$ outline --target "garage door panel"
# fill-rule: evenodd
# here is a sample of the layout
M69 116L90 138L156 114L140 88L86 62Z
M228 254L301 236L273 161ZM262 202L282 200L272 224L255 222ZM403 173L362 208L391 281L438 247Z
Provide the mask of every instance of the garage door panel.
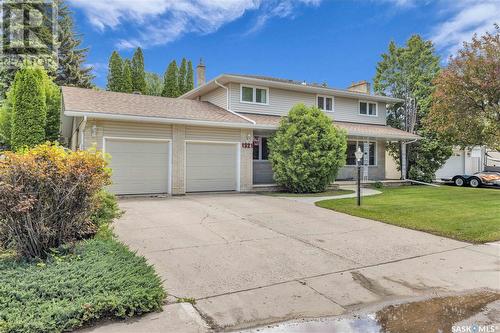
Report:
M234 144L203 143L187 142L186 145L186 189L188 192L211 191L233 191L237 189L237 146Z
M111 154L110 165L112 169L112 179L113 183L110 187L111 191L118 194L135 194L164 193L168 192L169 158L169 146L168 142L162 141L157 141L118 139L106 139L106 153Z

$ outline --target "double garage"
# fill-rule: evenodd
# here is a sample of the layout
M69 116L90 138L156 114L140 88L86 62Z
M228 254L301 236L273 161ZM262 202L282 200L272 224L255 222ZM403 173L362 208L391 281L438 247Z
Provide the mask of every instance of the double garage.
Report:
M168 135L169 131L159 131L159 135L150 135L156 131L148 131L147 127L142 131L136 126L134 135L125 135L117 136L113 129L117 127L126 128L128 124L102 123L95 125L102 131L102 147L104 152L110 156L109 163L112 170L112 184L109 189L116 194L150 194L173 193L173 182L182 183L185 192L226 191L239 191L240 147L240 141L235 141L241 137L240 129L214 129L198 127L182 126L183 134L175 137L178 141L174 142L173 136ZM112 136L106 136L107 132L114 132ZM123 134L129 131L119 130Z

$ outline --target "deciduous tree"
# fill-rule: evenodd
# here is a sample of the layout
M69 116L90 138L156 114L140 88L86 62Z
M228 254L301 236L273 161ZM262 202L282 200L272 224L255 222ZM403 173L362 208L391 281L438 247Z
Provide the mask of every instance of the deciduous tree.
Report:
M500 27L496 24L494 31L490 33L486 33L482 36L474 36L470 42L466 42L454 57L451 57L447 67L435 79L436 89L433 95L434 102L426 122L427 126L437 132L446 133L457 145L466 146L484 145L494 149L500 149Z
M157 96L161 96L163 88L163 81L160 77L160 76L155 73L147 72L146 75L146 94L148 95Z
M424 181L433 180L435 172L449 157L452 152L451 145L443 138L425 127L423 121L427 115L432 104L433 80L440 71L439 58L435 53L432 42L424 40L419 35L413 35L404 46L398 47L393 41L389 45L388 53L382 54L382 60L378 63L374 80L374 89L376 93L403 99L404 103L397 103L387 109L387 121L389 125L422 136L421 140L408 146L407 162L408 168L408 175L412 178ZM399 153L400 145L388 145L391 155L395 157L400 165Z

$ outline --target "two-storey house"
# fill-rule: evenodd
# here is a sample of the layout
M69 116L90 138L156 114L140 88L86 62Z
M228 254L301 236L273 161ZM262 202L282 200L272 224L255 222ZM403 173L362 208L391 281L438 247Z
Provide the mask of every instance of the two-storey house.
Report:
M358 146L364 151L363 166L364 179L381 180L385 179L386 142L399 142L404 155L406 143L416 140L418 136L387 126L386 121L386 107L401 100L370 94L369 84L365 82L354 84L346 90L334 89L322 85L258 76L223 74L208 82L204 82L204 65L197 67L198 83L196 88L177 99L67 87L62 88L64 113L63 134L69 141L72 149L84 149L95 147L110 155L110 165L113 170L113 184L110 189L119 194L136 194L159 193L182 194L188 192L211 191L251 191L256 184L273 184L273 175L268 156L267 140L274 133L280 121L294 105L300 103L317 106L332 118L333 124L346 131L348 136L348 144L346 165L340 171L337 179L354 179L356 162L354 154Z

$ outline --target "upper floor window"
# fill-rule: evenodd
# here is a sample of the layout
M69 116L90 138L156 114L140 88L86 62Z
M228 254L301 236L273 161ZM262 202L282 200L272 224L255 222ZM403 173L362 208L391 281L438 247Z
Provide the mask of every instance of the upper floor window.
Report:
M268 88L252 86L246 86L242 85L241 88L241 102L250 103L264 104L268 104L268 92L269 92Z
M332 97L322 96L317 96L317 107L322 110L324 111L331 112L333 111L333 99Z
M364 115L373 116L377 116L378 112L377 107L377 103L373 102L369 102L361 101L359 103L359 114Z

